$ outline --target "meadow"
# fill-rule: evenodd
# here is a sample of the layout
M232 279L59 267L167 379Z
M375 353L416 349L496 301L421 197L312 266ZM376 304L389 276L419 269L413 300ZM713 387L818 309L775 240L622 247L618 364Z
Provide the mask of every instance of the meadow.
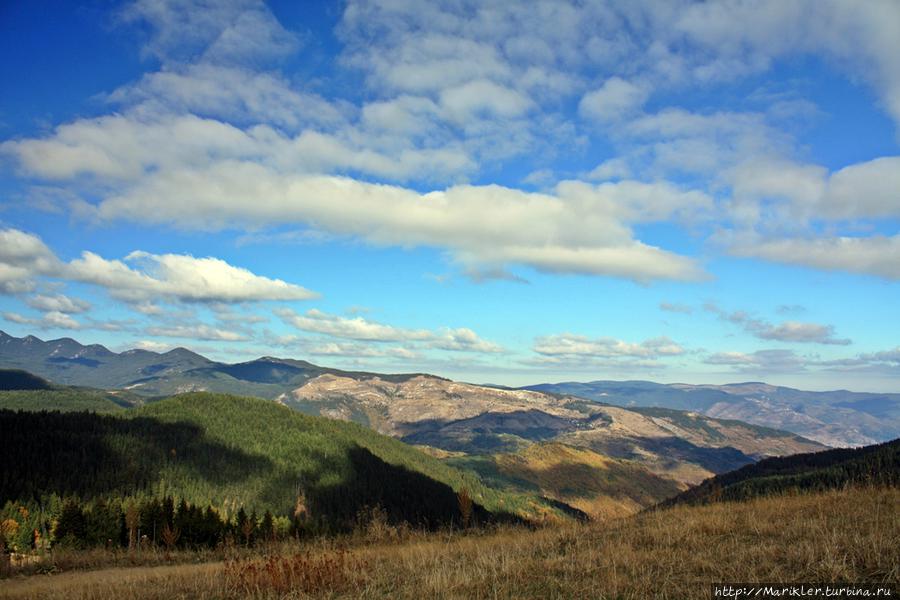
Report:
M187 598L501 598L686 599L710 597L712 582L900 582L900 491L896 488L850 487L843 489L647 511L632 517L582 524L573 523L537 528L502 526L476 530L421 533L375 521L354 534L299 543L285 543L244 552L154 554L141 560L126 552L92 551L80 564L69 555L69 563L57 565L52 554L0 580L0 598L154 599ZM36 570L53 571L51 575L25 575Z

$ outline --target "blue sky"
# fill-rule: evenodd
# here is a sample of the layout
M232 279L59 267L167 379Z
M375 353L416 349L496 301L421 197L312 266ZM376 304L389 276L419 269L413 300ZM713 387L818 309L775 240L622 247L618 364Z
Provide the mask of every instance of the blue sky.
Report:
M718 383L756 379L803 388L900 391L900 5L893 1L549 2L416 2L389 0L336 3L172 0L53 2L39 0L0 6L0 328L13 335L66 336L116 349L188 347L229 363L270 354L354 369L431 372L469 381L519 385L543 381L621 379Z

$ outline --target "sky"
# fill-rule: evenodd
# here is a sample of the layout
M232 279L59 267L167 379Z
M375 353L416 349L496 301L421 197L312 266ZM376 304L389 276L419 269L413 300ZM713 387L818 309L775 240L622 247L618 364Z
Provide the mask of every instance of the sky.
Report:
M761 381L802 388L900 392L900 3L893 0L578 1L568 2L357 0L344 2L153 0L129 2L32 0L0 3L0 329L17 336L70 337L116 350L189 348L219 361L238 362L264 355L303 359L326 366L388 372L429 372L470 382L515 385L572 380L627 379L698 383Z

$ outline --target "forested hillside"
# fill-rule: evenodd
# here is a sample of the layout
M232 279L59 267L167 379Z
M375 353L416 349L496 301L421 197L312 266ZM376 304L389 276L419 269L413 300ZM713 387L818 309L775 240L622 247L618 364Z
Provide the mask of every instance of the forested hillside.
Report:
M18 369L0 369L0 391L13 390L43 390L52 389L53 387L49 382L44 379L26 371Z
M112 391L56 385L26 371L15 369L0 369L0 409L33 411L56 410L64 412L85 411L107 413L120 411L142 403L143 399L129 391L117 390Z
M228 518L240 508L283 515L294 514L300 505L323 528L347 527L364 507L381 506L392 520L430 527L460 520L457 492L464 488L474 501L474 513L482 519L497 518L500 513L538 511L539 502L507 494L483 486L475 476L449 466L409 446L357 425L303 415L269 401L193 392L116 415L0 411L0 429L6 465L0 474L0 501L39 501L48 495L73 496L83 501L134 496L168 496L218 508Z
M796 492L819 491L853 485L870 485L893 486L900 485L900 438L889 442L853 449L838 449L781 457L769 458L725 474L717 475L661 504L667 506L682 504L695 504L726 500L745 500L754 497Z

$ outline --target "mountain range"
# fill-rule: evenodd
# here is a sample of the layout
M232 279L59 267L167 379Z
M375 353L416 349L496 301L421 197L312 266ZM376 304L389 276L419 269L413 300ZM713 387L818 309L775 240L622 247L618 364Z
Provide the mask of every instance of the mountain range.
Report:
M47 341L32 336L17 338L0 331L0 367L22 369L61 384L125 390L142 397L162 397L189 391L208 391L248 395L271 399L292 397L296 390L323 375L348 378L358 381L375 380L399 384L418 377L423 381L448 381L428 374L389 375L361 372L350 372L316 365L306 361L269 357L233 364L216 362L184 348L161 353L138 349L115 353L101 345L83 345L68 337ZM534 384L520 389L580 398L625 408L652 407L694 412L717 419L736 420L760 426L789 431L832 447L867 445L900 437L900 393L863 393L844 390L813 392L755 382L719 385L662 384L645 381L593 381ZM504 389L497 386L477 386L485 393L487 388Z
M813 392L755 382L717 385L661 384L644 381L591 381L531 385L527 389L559 394L571 395L624 407L643 407L650 406L698 412L710 417L735 420L790 431L832 447L869 445L900 437L900 393L863 393L844 390Z
M117 404L138 406L175 394L198 391L238 394L269 399L303 413L354 422L418 447L449 465L477 472L482 480L502 490L537 495L596 517L632 513L711 477L767 457L823 450L823 445L795 434L734 420L711 418L698 412L652 407L623 407L570 394L474 385L425 374L388 375L324 368L305 361L266 357L238 364L219 363L182 348L163 353L135 350L115 353L100 345L85 346L69 338L43 341L33 336L16 338L0 332L0 367L26 370L60 385L92 387L125 396ZM18 409L33 401L57 409L74 394L69 391L5 392Z

